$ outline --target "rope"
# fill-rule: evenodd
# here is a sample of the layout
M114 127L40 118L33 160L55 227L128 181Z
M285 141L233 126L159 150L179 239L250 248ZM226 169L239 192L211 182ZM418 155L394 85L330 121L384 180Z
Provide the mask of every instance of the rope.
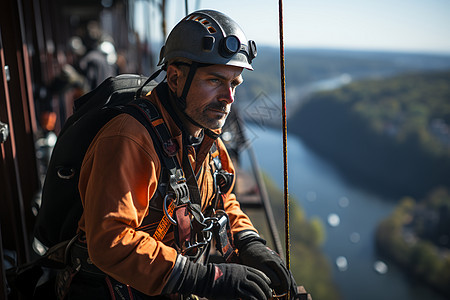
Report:
M284 199L285 221L285 237L286 259L286 265L289 270L290 268L290 254L289 211L288 181L288 173L287 150L287 131L286 108L286 99L285 76L285 69L284 46L283 19L283 1L279 0L279 28L280 50L280 63L281 81L282 103L282 112L283 134L283 161L284 167Z

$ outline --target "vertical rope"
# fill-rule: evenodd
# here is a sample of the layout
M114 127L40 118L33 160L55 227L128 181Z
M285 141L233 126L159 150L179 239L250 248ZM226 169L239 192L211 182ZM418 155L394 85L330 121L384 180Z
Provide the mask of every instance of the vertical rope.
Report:
M285 76L285 69L284 46L283 17L283 1L279 0L279 29L280 51L280 63L281 81L282 103L283 141L283 147L284 181L284 199L285 221L285 236L286 258L286 264L288 269L290 269L290 244L289 221L289 206L288 183L288 172L287 149L287 130L286 107L286 99Z

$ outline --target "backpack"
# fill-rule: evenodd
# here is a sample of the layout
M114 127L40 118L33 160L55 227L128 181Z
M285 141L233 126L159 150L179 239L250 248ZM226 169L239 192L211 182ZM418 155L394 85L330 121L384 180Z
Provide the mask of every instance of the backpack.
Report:
M63 241L72 239L76 233L78 222L83 210L78 188L79 173L84 156L91 142L98 132L109 120L123 112L121 109L132 101L138 96L150 92L158 83L144 76L125 74L107 79L92 91L75 100L74 107L74 113L66 121L59 135L52 153L42 191L42 200L35 226L35 237L44 245L49 248ZM141 118L135 116L142 123L146 121Z

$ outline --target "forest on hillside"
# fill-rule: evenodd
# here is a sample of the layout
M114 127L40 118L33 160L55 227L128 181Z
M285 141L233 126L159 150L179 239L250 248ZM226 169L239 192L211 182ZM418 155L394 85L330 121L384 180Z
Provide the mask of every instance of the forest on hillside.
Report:
M402 265L407 272L413 272L419 279L445 292L448 281L448 253L443 259L441 247L448 248L450 238L448 233L450 198L447 191L450 187L450 57L415 54L395 53L303 50L286 52L286 80L287 88L295 86L300 90L309 84L346 74L352 80L338 88L303 94L301 99L289 99L300 103L298 111L289 110L288 132L299 136L304 144L332 164L353 183L393 199L407 199L399 201L399 208L381 224L377 233L377 245L386 258ZM307 220L300 205L295 204L291 213L291 226L295 226L295 234L292 238L292 269L298 282L307 288L314 298L327 299L337 299L341 298L331 276L332 266L324 257L321 250L325 232L320 220L313 218ZM247 102L255 102L257 116L265 118L260 125L279 127L280 121L271 122L265 119L282 117L264 113L264 104L257 104L261 92L271 100L271 105L281 104L274 91L280 91L278 54L276 49L262 49L255 63L255 71L244 73L245 83L237 96L239 102L244 102L241 111L248 122L260 122L247 110L250 106ZM282 203L273 200L282 199L282 195L268 183L271 188L274 212L279 212L275 219L282 219ZM428 227L428 223L433 221L440 212L442 222L433 227ZM409 244L411 240L403 240L405 230L414 238L415 244ZM431 233L424 228L433 228ZM255 217L256 222L262 219Z
M425 282L437 290L450 297L450 248L450 193L445 189L440 188L435 190L423 199L416 200L410 197L404 197L390 216L381 222L376 233L376 243L379 252L383 254L390 260L400 265L404 270L418 279Z
M450 295L448 284L450 277L449 267L450 249L450 158L450 71L408 73L381 79L369 79L351 83L338 89L318 93L313 95L290 120L290 132L300 135L305 143L334 164L352 180L379 193L384 193L400 200L396 210L378 226L376 237L377 248L387 259L400 265L405 271L438 290L446 295Z
M285 70L286 85L288 90L297 88L301 89L311 83L345 74L349 75L353 80L381 78L411 72L433 70L440 71L450 69L450 56L395 52L356 51L313 49L289 49L285 50ZM280 58L278 48L270 47L259 47L258 54L253 63L254 71L245 70L243 75L245 83L237 90L237 98L239 102L246 102L253 101L262 92L269 94L280 94ZM279 99L273 99L276 103ZM287 93L288 99L291 94Z
M291 133L298 134L312 148L330 160L349 176L363 184L380 192L393 195L401 195L424 196L436 186L450 186L450 71L405 74L387 78L354 82L338 89L314 94L290 120Z

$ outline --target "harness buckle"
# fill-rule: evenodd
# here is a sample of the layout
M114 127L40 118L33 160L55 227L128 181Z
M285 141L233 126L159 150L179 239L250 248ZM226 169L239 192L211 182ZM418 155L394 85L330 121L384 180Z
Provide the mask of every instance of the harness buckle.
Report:
M234 253L234 249L232 245L233 242L231 232L231 228L229 218L226 212L222 210L218 210L215 215L215 221L212 228L212 233L214 236L216 244L216 248L219 253L223 256L226 261L229 261Z
M170 176L169 183L175 194L176 200L177 200L177 204L180 203L187 203L189 200L189 191L184 174L183 170L181 168L177 168Z
M222 169L218 170L216 170L213 174L214 185L220 189L220 193L226 194L224 193L226 193L230 190L233 183L234 178L234 174L228 172Z

